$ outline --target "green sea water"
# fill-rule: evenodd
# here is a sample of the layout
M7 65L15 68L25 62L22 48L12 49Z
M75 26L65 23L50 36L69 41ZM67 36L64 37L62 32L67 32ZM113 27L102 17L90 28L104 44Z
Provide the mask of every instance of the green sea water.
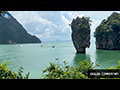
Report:
M93 65L99 64L100 66L96 68L101 69L105 69L111 67L116 67L114 66L118 65L118 61L120 60L120 52L118 49L117 51L111 50L113 51L105 50L96 50L96 48L95 43L91 43L90 48L87 48L86 50L86 54L76 54L76 51L74 47L72 42L42 42L44 43L36 44L15 44L11 45L3 44L0 45L0 60L4 61L2 62L10 61L10 64L8 64L8 67L14 71L17 72L20 67L23 67L24 74L27 74L25 73L30 72L30 78L33 79L38 79L40 78L42 74L42 70L47 69L45 68L49 66L49 62L57 63L61 63L64 61L70 62L68 63L71 65L78 65L78 61L79 62L86 59L89 60L90 60L95 64ZM60 60L55 60L57 58ZM55 46L53 49L52 46Z

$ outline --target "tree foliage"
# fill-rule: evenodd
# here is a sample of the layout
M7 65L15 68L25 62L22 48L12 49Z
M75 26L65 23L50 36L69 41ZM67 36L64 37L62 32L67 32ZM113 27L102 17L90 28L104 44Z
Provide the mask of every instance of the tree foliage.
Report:
M87 17L83 16L83 18L84 18L88 21L90 26L91 26L92 20L90 20L90 17Z
M100 42L100 41L109 39L111 36L111 39L114 38L118 40L119 41L118 39L120 38L119 31L120 33L120 14L119 14L115 12L112 13L114 14L112 14L106 19L102 20L101 24L97 27L95 32L94 33L94 37L96 37L97 41ZM116 43L119 44L119 43L120 42Z
M28 79L30 73L28 72L29 73L24 76L23 76L22 72L23 74L23 69L22 71L23 68L21 66L18 72L16 73L12 71L12 70L7 67L7 66L9 63L9 61L8 61L5 63L0 62L1 63L2 63L0 66L0 79Z
M85 60L78 63L80 64L77 66L73 66L75 67L68 65L67 66L68 62L65 61L61 64L55 64L50 62L50 66L48 67L44 70L43 71L42 79L120 79L120 78L111 78L113 77L109 78L111 77L101 78L102 77L98 78L97 77L95 78L89 78L88 75L88 70L91 69L96 69L94 68L98 66L99 65L93 66L93 63L91 61ZM120 68L120 61L118 61L119 65L115 67L116 68L111 67L105 70L112 70L114 69L119 70Z
M73 66L75 67L68 65L68 62L64 61L63 64L58 64L50 63L50 66L48 67L44 70L43 71L43 76L42 74L43 79L88 79L88 75L87 77L88 73L88 69L92 69L93 67L93 63L89 62L91 61L85 60L83 62L79 62L79 65L77 66Z
M77 23L76 27L77 26L78 27L78 31L76 32L80 33L80 34L83 40L84 39L85 39L90 32L90 27L92 20L91 22L90 17L86 17L84 16L77 21L78 22L80 23ZM79 18L78 16L76 19L76 21L78 17ZM73 20L72 23L74 20L73 18ZM79 22L79 20L80 20L80 21ZM70 25L71 27L71 24Z
M99 65L93 66L93 63L91 61L85 60L78 63L80 64L77 66L72 66L68 65L68 62L64 61L63 63L59 64L59 62L56 64L50 62L50 66L46 68L46 69L42 71L43 73L42 77L40 78L43 79L92 79L88 77L88 70L91 69L96 69L94 68L98 66ZM28 74L23 75L23 69L21 66L18 72L17 73L12 71L12 70L7 67L7 66L9 63L9 61L8 61L5 63L0 62L1 63L0 66L0 79L29 79L29 76L30 72L26 73ZM120 61L117 62L119 63L116 67L112 67L108 68L108 70L117 69L119 70L120 68ZM113 78L107 77L109 78L105 77L107 78L99 78L99 79L118 79L119 78ZM97 77L93 79L98 79Z

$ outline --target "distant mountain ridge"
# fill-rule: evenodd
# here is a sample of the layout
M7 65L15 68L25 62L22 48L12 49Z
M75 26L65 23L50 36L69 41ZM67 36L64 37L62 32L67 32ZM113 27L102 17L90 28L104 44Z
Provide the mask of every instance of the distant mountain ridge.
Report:
M35 36L33 34L33 36L28 33L27 32L21 24L8 12L7 12L10 16L11 18L10 19L6 19L2 17L0 17L0 44L15 44L18 43L16 44L21 43L41 43L41 40Z

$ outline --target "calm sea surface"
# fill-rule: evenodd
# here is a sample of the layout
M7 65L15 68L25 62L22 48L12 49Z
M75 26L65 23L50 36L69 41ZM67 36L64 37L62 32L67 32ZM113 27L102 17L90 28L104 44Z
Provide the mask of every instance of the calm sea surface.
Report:
M10 64L8 64L8 67L14 71L17 72L20 67L22 67L24 68L24 74L28 73L26 72L30 72L30 78L33 79L38 79L40 78L42 74L42 70L47 69L45 68L49 66L49 62L58 63L58 62L61 63L64 61L70 62L68 63L71 65L78 65L78 62L85 60L85 59L90 60L95 64L99 64L100 66L96 68L101 69L105 69L111 67L116 67L114 66L118 65L118 61L120 60L120 53L119 49L118 51L111 50L113 51L105 50L96 50L96 47L94 43L91 43L91 47L86 49L86 54L76 54L75 48L74 47L72 43L73 42L44 42L40 44L23 44L5 45L7 44L0 45L0 60L4 61L2 62L10 61ZM59 58L59 60L57 61L54 59ZM52 46L55 46L55 48L52 48Z

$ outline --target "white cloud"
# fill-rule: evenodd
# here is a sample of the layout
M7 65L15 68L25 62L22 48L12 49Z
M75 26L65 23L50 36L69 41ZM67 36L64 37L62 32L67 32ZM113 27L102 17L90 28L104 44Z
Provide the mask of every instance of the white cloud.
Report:
M67 25L71 22L68 20L67 20L62 14L62 21Z
M66 26L62 29L62 33L68 34L72 33L71 32L70 28L71 30L70 26Z
M83 18L84 14L79 14L79 12L68 12L69 17L72 19L74 18L75 20L77 16L81 18L82 16Z
M100 22L102 21L93 19L92 22L91 29L91 33L95 32L96 27L100 24Z
M52 29L57 28L57 27L56 23L53 23L52 21L52 17L51 20L47 20L46 18L43 18L39 15L44 12L31 11L27 12L29 11L15 11L17 12L11 11L13 12L10 11L15 18L21 23L22 23L22 24L28 32L31 32L33 34L42 34L47 32L45 30L48 28ZM47 17L50 15L48 14L49 15L45 17ZM45 11L44 13L46 13Z
M109 16L113 11L9 11L13 16L15 18L20 22L27 31L29 33L33 35L39 36L38 37L43 41L52 40L50 41L58 39L59 40L63 39L68 40L66 39L70 40L71 38L71 27L69 25L72 21L74 17L75 19L78 15L80 17L85 16L90 17L91 21L92 19L91 33L93 33L94 32L96 27L100 24L101 21Z

